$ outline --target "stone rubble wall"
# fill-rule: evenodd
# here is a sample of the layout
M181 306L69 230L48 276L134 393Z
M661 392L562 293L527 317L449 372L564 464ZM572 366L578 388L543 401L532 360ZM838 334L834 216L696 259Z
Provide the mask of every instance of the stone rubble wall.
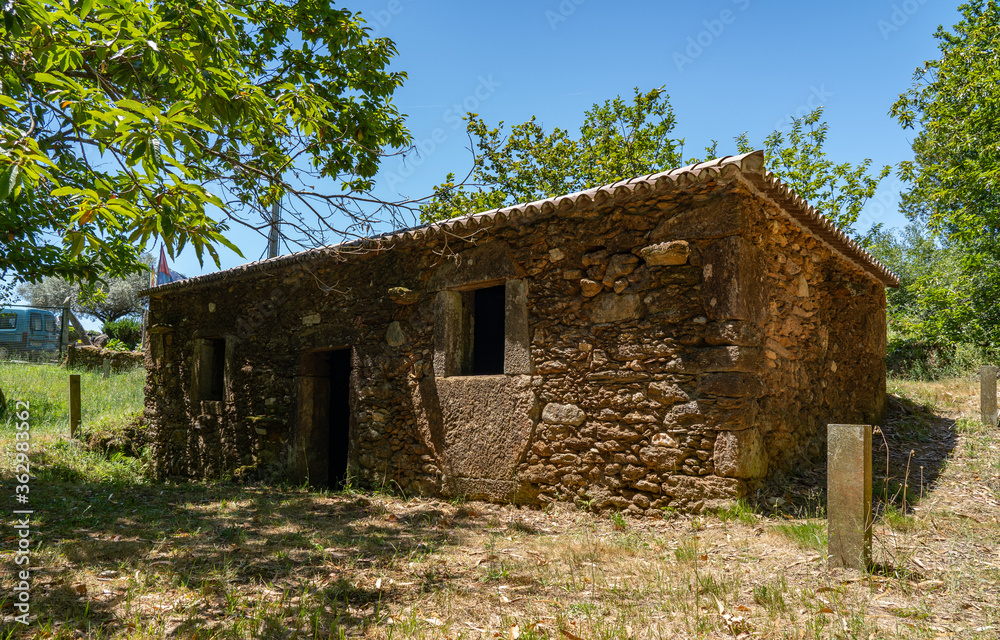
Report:
M831 249L771 209L764 227L756 230L755 240L767 256L769 287L772 293L765 327L765 384L770 391L761 401L760 428L772 468L786 470L825 455L826 424L881 424L885 409L886 300L884 287L859 269L834 256Z
M144 365L144 356L142 352L119 351L109 350L94 346L79 345L71 344L68 348L65 363L68 368L102 369L105 359L110 362L112 370L120 371Z
M414 492L541 504L559 500L652 515L667 507L696 510L745 495L761 478L821 453L824 423L878 414L884 374L884 292L881 285L830 252L737 181L724 189L679 192L593 206L592 210L552 215L479 233L468 242L453 236L342 258L332 255L153 296L150 302L150 349L147 355L147 415L154 429L154 459L159 475L286 476L304 443L295 441L302 353L327 347L353 348L350 472L363 484ZM500 376L441 376L441 291L499 280L523 280L530 353L527 372ZM227 336L227 399L193 402L193 355L198 339Z

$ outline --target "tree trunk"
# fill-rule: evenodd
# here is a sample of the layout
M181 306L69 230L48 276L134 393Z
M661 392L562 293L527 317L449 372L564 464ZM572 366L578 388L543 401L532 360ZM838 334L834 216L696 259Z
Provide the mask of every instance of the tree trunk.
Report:
M79 334L84 345L91 346L92 343L88 335L80 322L70 310L69 315L70 322Z

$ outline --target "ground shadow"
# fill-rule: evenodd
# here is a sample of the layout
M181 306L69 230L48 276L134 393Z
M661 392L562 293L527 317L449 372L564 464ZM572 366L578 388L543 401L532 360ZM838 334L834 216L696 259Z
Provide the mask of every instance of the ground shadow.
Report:
M875 429L872 440L873 507L876 519L884 517L887 512L906 513L936 486L942 472L958 441L955 421L937 414L929 407L889 393L885 422ZM761 486L752 498L753 506L764 513L778 513L802 517L824 517L827 500L827 479L826 460L824 456L793 472L778 476Z
M147 611L162 606L163 614L151 616L149 623L162 623L170 635L188 637L195 626L233 619L247 603L232 605L232 593L267 593L284 607L307 592L320 629L361 629L380 622L387 605L400 605L408 589L358 578L360 573L370 577L382 568L397 570L446 546L459 544L463 532L477 533L496 525L471 508L456 508L436 502L394 501L391 513L378 497L353 492L317 493L299 489L240 485L232 483L128 484L83 482L75 480L35 482L31 490L33 544L43 546L33 559L31 610L45 623L79 628L120 629L123 600L138 580L157 583L150 592L196 593L199 597L199 607L186 609L172 602L147 602ZM411 571L413 580L435 590L452 577L428 568ZM9 598L0 605L7 624L0 624L0 638L16 637L24 628L10 621L16 613ZM11 593L15 566L11 561L0 582L5 594ZM80 582L78 569L85 568L99 582ZM269 637L268 617L251 636ZM226 606L235 609L219 615Z

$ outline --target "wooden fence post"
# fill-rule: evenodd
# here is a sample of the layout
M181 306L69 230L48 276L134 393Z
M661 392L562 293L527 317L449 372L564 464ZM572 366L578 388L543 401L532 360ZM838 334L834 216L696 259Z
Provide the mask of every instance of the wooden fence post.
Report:
M981 391L981 419L983 424L992 427L997 425L997 366L985 366L980 368L979 374Z
M71 374L69 382L70 402L70 437L75 438L81 423L81 387L79 374Z
M872 521L872 425L829 424L828 429L828 494L827 499L829 567L837 567L863 569L871 565Z

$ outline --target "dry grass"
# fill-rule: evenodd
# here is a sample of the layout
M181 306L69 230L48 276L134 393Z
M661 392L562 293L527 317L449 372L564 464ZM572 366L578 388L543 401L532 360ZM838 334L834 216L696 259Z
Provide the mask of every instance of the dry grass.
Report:
M930 383L894 382L889 390L899 396L875 450L879 518L875 530L876 569L868 573L826 568L823 472L819 467L761 491L754 502L717 514L637 520L588 513L566 505L545 510L356 493L322 494L294 488L248 487L229 484L124 485L100 481L32 481L37 546L32 595L33 626L26 628L10 623L13 568L8 554L2 579L6 635L14 637L89 638L559 638L563 640L610 638L996 638L1000 633L1000 434L978 425L974 382L949 381Z

